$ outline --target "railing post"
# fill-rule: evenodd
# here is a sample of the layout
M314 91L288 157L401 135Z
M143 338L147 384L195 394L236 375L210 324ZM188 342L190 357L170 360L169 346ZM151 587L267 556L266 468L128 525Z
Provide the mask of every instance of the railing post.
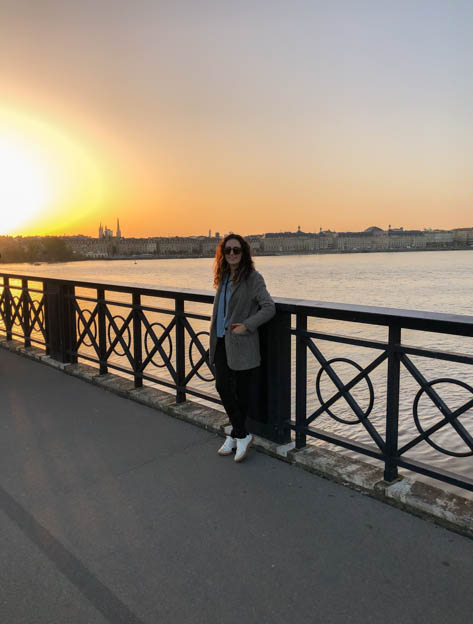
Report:
M247 421L247 427L250 432L259 435L279 444L290 443L291 433L287 424L290 420L291 408L290 400L291 390L291 313L277 312L273 319L259 328L259 333L261 357L261 364L258 374L258 400L255 405L256 409L251 411Z
M389 329L388 356L387 387L386 436L386 452L384 476L385 481L389 482L395 480L398 476L398 470L396 461L398 446L399 397L400 383L400 354L398 348L401 342L401 327L398 325L390 325Z
M31 347L31 340L30 335L31 331L30 322L30 308L28 304L28 279L22 279L22 323L24 335L24 344L25 348Z
M106 359L107 337L106 329L105 294L105 290L101 288L97 288L98 321L98 339L99 361L99 371L101 375L107 374L108 370Z
M68 361L72 363L77 363L78 359L77 354L77 334L76 315L74 303L75 299L75 286L67 284L62 286L63 290L64 312L64 316L66 320L65 326L66 348L69 355Z
M4 287L5 293L4 302L4 314L6 334L7 340L12 340L12 323L11 300L11 293L10 288L9 277L4 277Z
M302 430L305 426L306 417L307 389L307 348L305 340L303 336L297 333L296 338L296 400L295 413L296 435L296 448L303 448L306 444L306 435ZM307 331L307 315L303 313L296 313L296 330Z
M140 315L141 297L139 293L134 292L132 296L133 314L133 334L134 356L134 387L139 388L143 386L142 369L141 371L142 363L142 341L141 322Z
M176 297L175 302L176 328L176 362L177 386L176 403L183 403L186 399L186 395L184 386L185 374L185 339L183 319L184 313L184 299L182 297Z
M56 350L57 338L56 333L57 319L56 321L57 310L56 299L57 293L54 292L53 282L46 278L43 282L44 320L46 354L51 356L51 352Z
M72 354L74 344L75 328L74 316L71 312L70 296L71 290L73 293L73 286L49 279L44 281L43 292L44 292L45 312L46 353L54 359L64 363L70 363L75 361L75 357Z

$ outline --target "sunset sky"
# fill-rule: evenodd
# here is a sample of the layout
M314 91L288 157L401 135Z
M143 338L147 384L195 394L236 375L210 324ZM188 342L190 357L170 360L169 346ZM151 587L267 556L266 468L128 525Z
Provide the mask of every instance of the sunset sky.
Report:
M361 230L372 225L412 228L449 228L473 226L473 2L469 0L236 0L42 0L0 0L0 234L97 234L99 221L114 228L118 216L124 236L191 235L233 231L243 234L285 230Z

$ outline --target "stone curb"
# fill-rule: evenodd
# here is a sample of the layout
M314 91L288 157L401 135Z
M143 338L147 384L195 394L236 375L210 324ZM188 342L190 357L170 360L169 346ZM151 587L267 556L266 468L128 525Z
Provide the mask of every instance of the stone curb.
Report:
M462 533L473 538L473 501L443 490L432 485L417 481L410 477L405 477L391 484L382 483L378 484L384 491L384 498L398 507L415 513L423 517L429 518L442 525Z
M324 448L314 446L310 446L299 450L295 449L289 452L290 461L302 468L306 470L331 479L345 485L349 485L364 492L372 492L378 483L383 480L383 470L378 467L366 463L358 459L349 458L334 451Z
M409 477L401 477L393 483L384 482L382 469L357 459L347 457L329 449L313 446L298 450L294 448L294 443L279 445L266 439L256 436L253 445L255 449L308 471L341 484L469 537L473 539L473 501ZM170 416L190 423L222 436L230 432L228 418L222 412L191 401L178 404L170 393L148 386L135 389L133 381L113 374L100 375L97 368L84 364L64 364L53 359L36 347L25 348L21 343L0 338L0 347L51 366L121 396L161 411Z

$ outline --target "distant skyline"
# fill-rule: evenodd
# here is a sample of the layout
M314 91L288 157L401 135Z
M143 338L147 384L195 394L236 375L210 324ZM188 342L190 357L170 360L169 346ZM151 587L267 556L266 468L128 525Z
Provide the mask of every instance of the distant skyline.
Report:
M378 227L385 232L391 230L394 232L403 231L407 232L412 231L447 231L473 229L473 218L470 225L459 226L451 228L431 228L427 227L409 228L402 226L389 225L385 227L374 224L358 230L337 230L329 228L321 231L325 233L329 232L338 233L358 233L367 231L374 227ZM199 233L186 235L178 232L170 235L151 233L141 236L130 234L122 230L120 224L120 232L119 236L122 238L145 238L168 237L209 237L209 232L212 239L218 234L220 238L226 236L229 232L217 229ZM99 227L95 233L86 235L82 232L72 232L68 234L59 234L56 236L87 236L95 238L99 238L107 236L117 237L117 230L116 226L112 227L105 223L100 222ZM249 236L253 235L258 236L266 234L296 234L299 226L286 230L281 230L269 229L262 231L240 231L232 230L233 233ZM319 234L321 230L310 230L300 227L301 234ZM40 234L20 234L10 235L16 237L43 236ZM102 233L99 232L102 227ZM0 234L0 237L5 235Z
M0 234L82 234L96 237L99 222L114 226L118 214L125 237L205 235L210 230L252 232L303 230L361 231L371 226L413 229L470 227L473 210L473 37L473 3L462 0L339 0L329 3L316 0L273 1L145 0L101 0L78 2L71 0L0 0L2 31L0 39Z

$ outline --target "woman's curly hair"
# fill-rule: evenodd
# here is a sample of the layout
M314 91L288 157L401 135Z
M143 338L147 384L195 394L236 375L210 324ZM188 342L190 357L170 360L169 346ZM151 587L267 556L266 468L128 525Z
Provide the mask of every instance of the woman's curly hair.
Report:
M226 275L230 275L230 269L224 253L224 248L227 242L232 239L236 240L240 243L242 250L242 257L235 274L233 282L236 284L242 280L247 279L254 269L254 263L251 256L251 248L247 241L241 236L237 234L227 234L221 241L217 247L214 265L214 287L217 288Z

